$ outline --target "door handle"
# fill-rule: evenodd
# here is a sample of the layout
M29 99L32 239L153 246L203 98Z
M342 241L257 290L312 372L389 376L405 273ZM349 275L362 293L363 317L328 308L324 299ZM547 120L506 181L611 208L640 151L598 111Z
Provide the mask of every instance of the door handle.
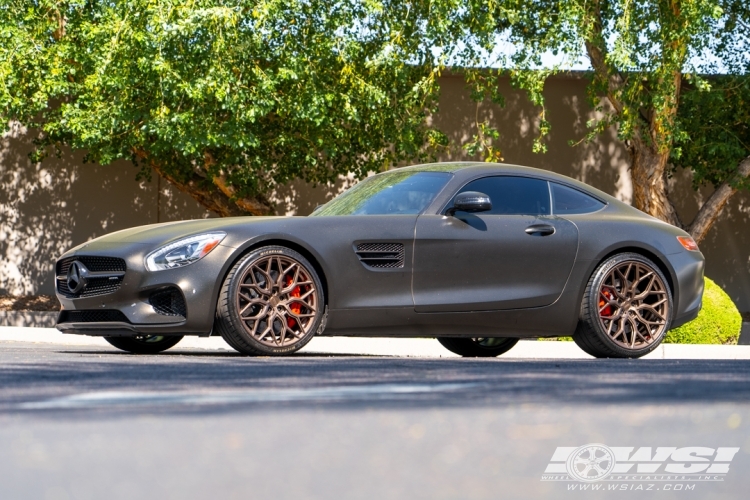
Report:
M554 226L546 224L537 224L529 226L525 230L525 232L530 235L542 236L546 236L554 234L555 230Z

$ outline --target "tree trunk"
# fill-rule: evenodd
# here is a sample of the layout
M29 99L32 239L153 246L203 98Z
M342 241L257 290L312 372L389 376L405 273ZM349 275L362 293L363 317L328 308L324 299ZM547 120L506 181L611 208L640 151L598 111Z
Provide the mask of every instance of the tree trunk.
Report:
M669 154L657 152L650 146L644 143L642 139L637 137L628 142L628 147L631 157L631 175L633 186L633 206L648 214L681 228L682 224L672 204L667 195L667 183L666 172Z
M631 158L631 177L633 185L633 206L652 216L681 228L686 229L668 197L667 166L673 139L665 133L674 126L682 83L681 64L672 65L671 74L674 91L667 99L659 114L653 115L653 107L647 112L640 111L641 121L627 145ZM617 115L622 115L626 107L621 100L625 79L614 67L608 64L600 1L594 0L590 5L591 23L590 37L584 42L596 79L606 87L606 96ZM698 243L702 242L730 198L736 191L735 184L750 176L750 155L740 162L734 176L720 185L702 207L687 230ZM687 53L687 44L679 45L678 39L669 41L669 53L676 56L675 60L684 61ZM681 17L680 4L676 2L671 5L676 20ZM652 144L662 144L661 148L646 143L643 137L649 137Z
M737 171L733 178L720 184L707 201L703 204L688 230L692 237L700 244L706 236L713 225L720 215L725 205L737 190L733 184L750 176L750 155L739 163Z

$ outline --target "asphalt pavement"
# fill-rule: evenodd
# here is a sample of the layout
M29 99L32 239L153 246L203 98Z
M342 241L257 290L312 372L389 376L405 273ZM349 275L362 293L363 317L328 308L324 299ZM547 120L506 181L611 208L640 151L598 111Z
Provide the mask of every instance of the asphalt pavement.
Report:
M477 359L361 355L308 352L284 358L248 358L226 350L179 347L157 356L128 355L105 346L2 341L0 353L0 499L132 499L253 498L335 499L614 498L746 498L750 457L750 361L742 359L655 359L625 360L501 358ZM597 442L612 447L738 447L727 474L711 480L670 476L602 481L595 484L620 490L580 491L581 482L542 480L556 447L575 447Z

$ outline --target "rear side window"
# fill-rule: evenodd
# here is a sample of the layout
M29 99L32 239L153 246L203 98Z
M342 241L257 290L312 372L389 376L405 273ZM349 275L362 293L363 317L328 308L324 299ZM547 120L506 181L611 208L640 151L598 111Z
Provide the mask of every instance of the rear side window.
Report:
M558 184L550 182L553 201L553 213L557 215L574 214L581 214L594 212L602 208L606 205L598 200L580 191Z
M524 177L502 176L496 176L479 179L471 182L461 189L459 193L469 191L476 191L489 195L492 205L492 209L481 214L512 215L550 215L550 200L549 189L546 181Z

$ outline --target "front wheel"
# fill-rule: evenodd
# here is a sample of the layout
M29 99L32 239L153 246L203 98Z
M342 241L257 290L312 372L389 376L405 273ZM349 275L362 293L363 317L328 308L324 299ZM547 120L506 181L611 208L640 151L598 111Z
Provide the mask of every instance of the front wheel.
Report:
M517 338L467 338L445 337L440 337L436 339L448 350L463 357L496 357L510 350L520 340Z
M107 342L119 349L136 354L156 354L166 350L174 346L182 340L183 336L168 336L144 335L143 336L127 337L104 337Z
M287 355L299 350L324 328L326 315L322 284L314 268L306 258L294 250L279 246L267 246L254 251L235 264L225 280L219 298L215 322L215 327L229 345L243 354L273 356Z

